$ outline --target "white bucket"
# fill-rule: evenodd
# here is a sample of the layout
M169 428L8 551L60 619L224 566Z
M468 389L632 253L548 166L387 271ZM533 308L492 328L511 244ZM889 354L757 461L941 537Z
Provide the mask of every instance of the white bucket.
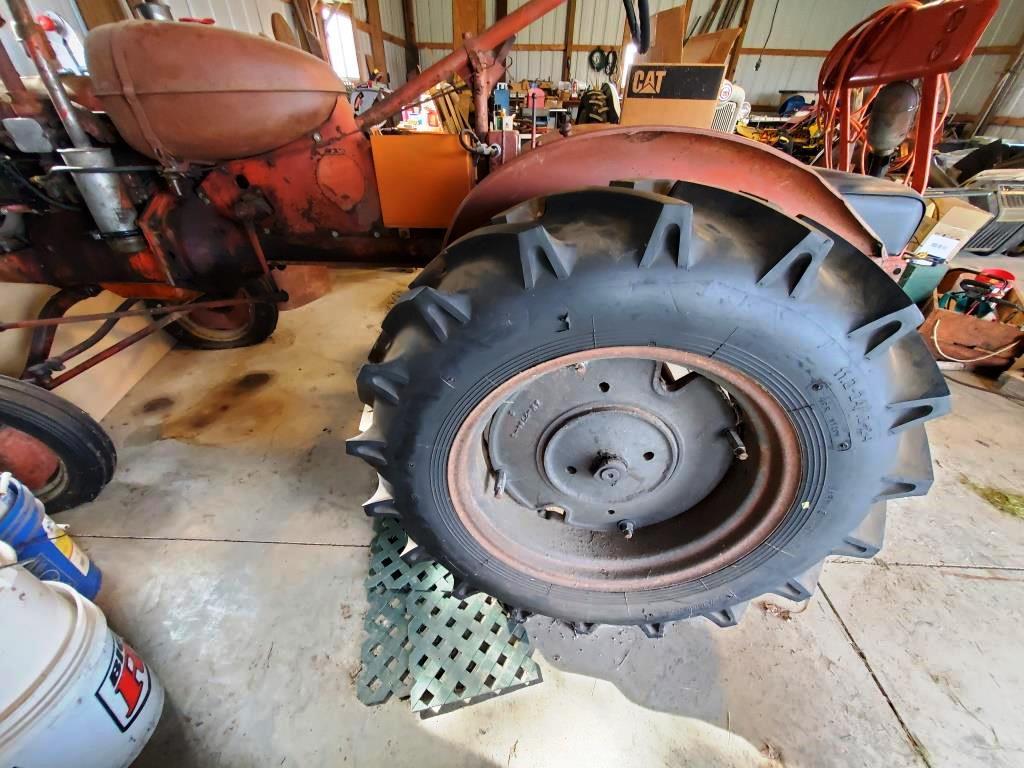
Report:
M0 544L0 627L0 704L0 768L126 768L135 759L154 731L163 707L164 692L156 676L126 643L109 630L102 611L65 584L41 582L19 566L2 568L15 560L11 549Z

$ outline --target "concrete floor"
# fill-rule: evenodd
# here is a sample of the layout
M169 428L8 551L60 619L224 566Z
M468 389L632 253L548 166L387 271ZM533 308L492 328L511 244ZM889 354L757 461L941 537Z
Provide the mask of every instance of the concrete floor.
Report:
M376 486L372 471L344 454L343 440L355 432L360 408L353 379L388 304L411 276L395 270L342 272L331 296L285 315L272 341L253 349L213 353L174 350L114 409L105 421L121 452L117 476L98 501L62 516L107 577L101 602L113 626L130 639L157 671L170 694L163 723L137 766L227 766L595 766L925 766L1024 766L1024 623L1024 522L992 507L961 483L963 475L984 484L1020 492L1024 469L1023 405L954 383L954 413L930 427L937 479L930 497L891 504L886 548L876 561L829 562L819 591L804 609L774 598L754 604L738 628L720 631L704 621L676 624L665 639L649 642L637 630L605 628L582 639L548 621L532 619L529 626L545 679L542 685L423 722L402 701L367 709L355 698L370 526L359 505Z

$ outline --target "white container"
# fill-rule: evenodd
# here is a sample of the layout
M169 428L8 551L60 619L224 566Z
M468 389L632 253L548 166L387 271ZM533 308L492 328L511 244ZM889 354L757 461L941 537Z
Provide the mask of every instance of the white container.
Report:
M164 692L156 676L128 645L108 629L103 612L68 586L53 582L41 582L19 566L6 567L15 561L13 550L0 542L0 675L0 768L128 768L153 733L162 712Z

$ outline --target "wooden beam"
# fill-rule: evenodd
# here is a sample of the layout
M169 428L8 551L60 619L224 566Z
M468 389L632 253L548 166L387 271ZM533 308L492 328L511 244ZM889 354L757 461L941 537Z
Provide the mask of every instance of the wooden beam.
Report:
M763 56L825 58L830 51L825 49L766 48L763 52ZM972 55L1013 55L1016 51L1016 46L988 46L976 48ZM761 55L762 49L758 48L740 47L737 51L737 55L745 55L752 56Z
M799 49L777 48L766 48L763 52L763 56L798 57L807 57L824 58L829 54L830 50L816 49ZM762 48L738 48L738 55L760 55L762 52Z
M988 125L1004 126L1024 128L1024 117L1000 116L991 116L988 121ZM966 113L957 113L952 118L952 122L975 123L978 119L980 115Z
M1024 54L1024 33L1023 31L1008 59L1006 69L1001 73L999 78L992 88L983 105L976 122L972 127L968 137L972 138L993 122L994 118L992 114L998 106L1003 97L1008 86L1012 87L1017 77L1021 63L1021 58Z
M820 49L765 48L764 56L797 57L819 57L823 58L828 55L829 50ZM975 49L972 55L1013 55L1016 51L1016 46L982 46ZM761 49L740 47L738 51L739 55L761 55Z
M414 0L402 0L402 7L405 38L402 45L405 49L407 72L412 73L418 71L419 65L419 54L416 45L415 16Z
M577 4L577 0L569 0L566 9L566 17L564 37L562 72L562 80L571 80L571 63L574 41L574 27Z
M507 16L508 10L508 4L507 0L495 0L495 21L499 20Z
M544 51L563 52L566 50L564 45L556 43L552 44L534 43L525 43L521 44L513 44L513 50L526 51Z
M746 31L750 21L754 0L744 0L740 21L739 25L741 29L733 50L730 54L728 67L725 75L726 79L732 81L735 73L745 36Z
M373 66L377 69L387 78L387 66L384 43L384 39L380 13L379 0L366 0L367 20L369 27L368 31L371 39L371 46L373 62Z
M79 11L86 26L90 30L102 24L116 22L129 18L118 0L75 0Z
M514 44L513 50L526 51L549 51L560 52L565 50L565 46L560 43L545 44L541 43ZM453 42L426 41L418 41L414 44L418 50L453 50ZM604 44L584 44L574 43L570 49L574 52L589 52L596 47L609 48Z
M971 55L1014 55L1016 52L1016 47L1012 45L1001 45L999 46L977 46Z
M451 44L454 49L461 48L465 35L475 36L482 31L484 20L480 0L452 0L453 39Z

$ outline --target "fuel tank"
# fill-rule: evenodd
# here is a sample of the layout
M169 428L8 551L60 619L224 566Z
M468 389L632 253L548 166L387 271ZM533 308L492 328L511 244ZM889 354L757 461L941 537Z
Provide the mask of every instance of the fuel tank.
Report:
M125 141L138 151L153 158L203 162L217 162L260 154L294 141L327 121L345 87L327 63L294 47L233 30L199 24L133 20L99 26L86 37L86 54L95 94Z

